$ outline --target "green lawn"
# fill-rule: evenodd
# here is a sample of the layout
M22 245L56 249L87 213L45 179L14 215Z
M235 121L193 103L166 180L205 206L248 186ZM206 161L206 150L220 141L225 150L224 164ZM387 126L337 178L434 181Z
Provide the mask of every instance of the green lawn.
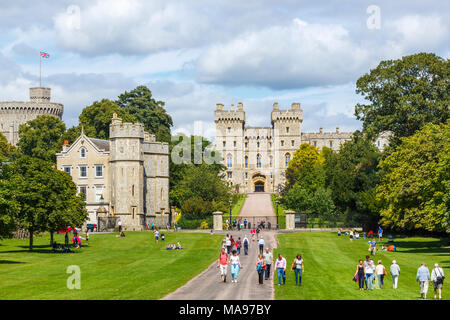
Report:
M125 238L117 238L115 234L91 234L89 246L79 249L73 249L76 253L52 253L48 247L49 235L35 238L35 252L27 252L28 240L8 239L0 241L0 268L1 272L0 291L0 299L159 299L178 288L209 266L216 257L222 236L203 233L166 233L166 241L156 244L152 232L127 232ZM71 275L65 272L70 265L78 265L81 270L81 290L69 290L66 285L67 278ZM186 249L173 251L165 250L165 245L178 241ZM64 238L59 234L56 238L57 243L64 243Z
M376 299L418 299L420 295L418 286L416 282L416 271L422 261L426 263L431 272L432 268L436 262L443 268L448 279L450 275L450 246L438 238L408 237L396 238L397 252L378 251L375 257L371 257L376 264L381 259L389 274L385 278L385 289L380 290L375 288L371 291L359 291L358 284L352 281L358 261L369 254L367 240L361 239L355 240L351 244L347 236L338 237L335 232L307 232L278 235L279 249L275 250L276 254L281 253L288 261L286 286L278 286L278 278L274 277L276 299L285 300L297 299L314 300L330 299L335 300L345 299L349 300ZM304 259L305 271L302 278L302 287L295 286L294 272L289 272L296 253L301 253ZM397 290L392 289L392 280L388 270L394 258L399 264L401 271ZM448 282L444 284L443 299L450 299L450 288ZM430 283L427 299L433 298L433 289Z

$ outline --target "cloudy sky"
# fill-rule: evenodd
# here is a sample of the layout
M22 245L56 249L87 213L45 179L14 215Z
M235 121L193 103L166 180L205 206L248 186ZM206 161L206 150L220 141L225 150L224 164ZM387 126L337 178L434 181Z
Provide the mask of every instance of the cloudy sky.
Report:
M52 87L52 100L63 103L65 107L64 120L68 126L77 125L79 114L84 107L101 98L114 99L121 93L143 84L149 86L155 98L166 102L166 109L173 116L175 130L193 130L195 121L202 121L205 136L213 136L213 112L217 102L228 106L242 102L247 113L248 126L269 126L272 103L278 101L281 108L288 108L292 102L300 102L304 111L304 131L333 130L338 126L345 132L361 128L361 123L353 117L354 105L362 99L355 92L356 79L378 65L380 60L397 58L422 51L433 52L445 58L450 58L450 3L446 1L375 1L337 1L192 0L188 1L152 0L67 0L12 1L0 0L0 101L28 100L28 88L39 84L39 51L49 52L51 58L43 62L43 85Z

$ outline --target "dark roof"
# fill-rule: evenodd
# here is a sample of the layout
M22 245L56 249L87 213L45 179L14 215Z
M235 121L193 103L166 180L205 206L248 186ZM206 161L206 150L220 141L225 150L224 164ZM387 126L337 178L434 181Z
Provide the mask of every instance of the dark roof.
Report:
M89 138L89 140L93 142L97 147L100 150L106 151L110 151L110 141L106 140L99 139L95 138Z

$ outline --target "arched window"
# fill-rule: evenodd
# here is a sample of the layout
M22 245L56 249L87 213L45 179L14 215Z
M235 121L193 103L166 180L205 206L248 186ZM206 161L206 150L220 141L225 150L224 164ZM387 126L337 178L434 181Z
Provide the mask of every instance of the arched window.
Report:
M230 168L232 167L232 157L233 156L229 155L227 157L227 167Z
M80 149L80 156L81 158L85 158L86 156L86 150L84 147Z
M245 156L245 160L244 158L245 162L245 168L248 168L248 156Z
M257 168L261 168L261 155L258 154L257 157L257 162L256 165L257 163Z
M285 155L285 167L287 168L290 161L290 154L289 153Z

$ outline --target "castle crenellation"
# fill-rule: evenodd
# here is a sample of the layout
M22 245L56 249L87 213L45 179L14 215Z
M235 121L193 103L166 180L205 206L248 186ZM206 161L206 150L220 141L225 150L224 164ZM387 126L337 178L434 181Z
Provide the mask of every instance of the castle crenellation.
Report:
M274 102L271 114L271 127L258 127L246 126L246 115L243 107L243 103L239 102L236 111L233 105L227 111L222 103L217 103L214 115L216 126L216 144L215 149L222 155L223 163L227 168L226 176L229 183L238 187L240 192L276 192L285 182L285 171L296 150L304 143L313 145L320 150L325 146L337 151L344 142L352 138L352 132L341 132L338 126L335 132L324 132L322 127L318 132L302 132L303 112L300 103L294 101L289 109L280 110L278 102ZM381 150L387 142L386 137L382 136L377 140L377 145Z

